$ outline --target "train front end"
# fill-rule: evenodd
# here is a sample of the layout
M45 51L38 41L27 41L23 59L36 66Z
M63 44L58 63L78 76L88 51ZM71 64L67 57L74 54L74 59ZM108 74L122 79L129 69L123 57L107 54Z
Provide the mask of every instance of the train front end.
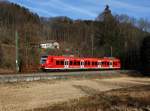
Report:
M51 58L48 56L42 56L40 60L40 68L43 72L44 71L49 68L49 67L51 64L49 59Z
M46 65L46 63L48 56L42 56L40 60L40 69L43 70L45 69Z

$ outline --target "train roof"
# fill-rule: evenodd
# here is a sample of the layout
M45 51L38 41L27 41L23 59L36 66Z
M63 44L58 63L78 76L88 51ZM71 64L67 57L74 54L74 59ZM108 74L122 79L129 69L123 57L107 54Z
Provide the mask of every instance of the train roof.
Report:
M81 57L77 57L63 56L54 56L48 55L50 56L45 56L43 57L53 58L66 59L77 59L90 60L98 60L96 59L103 60L119 60L119 59L114 57L110 57L96 58L85 58L83 57L79 58Z

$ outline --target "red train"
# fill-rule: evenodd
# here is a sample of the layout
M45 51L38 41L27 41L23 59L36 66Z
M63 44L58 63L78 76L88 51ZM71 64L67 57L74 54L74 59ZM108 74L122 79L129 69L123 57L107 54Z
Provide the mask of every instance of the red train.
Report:
M102 58L80 58L72 57L56 56L42 56L40 62L40 68L44 70L65 70L82 69L119 69L121 68L121 64L119 59L115 58L110 58L106 57Z

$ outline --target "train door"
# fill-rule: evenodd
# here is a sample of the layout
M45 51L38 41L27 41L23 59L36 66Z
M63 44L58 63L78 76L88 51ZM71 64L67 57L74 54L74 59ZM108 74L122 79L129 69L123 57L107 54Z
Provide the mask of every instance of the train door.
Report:
M80 68L84 68L84 60L81 60L80 63Z
M110 61L109 64L109 68L112 69L113 67L113 61Z
M67 59L65 59L64 64L64 68L67 69L69 68L69 60Z
M102 68L102 61L98 61L98 68Z

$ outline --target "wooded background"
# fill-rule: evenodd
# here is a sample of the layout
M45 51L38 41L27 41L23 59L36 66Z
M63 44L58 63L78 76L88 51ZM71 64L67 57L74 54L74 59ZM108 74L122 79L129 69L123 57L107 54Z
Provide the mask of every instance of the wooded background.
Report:
M28 72L37 71L39 66L40 56L43 55L73 55L79 57L108 57L112 56L117 57L121 59L123 69L140 69L142 65L141 58L141 50L142 42L145 37L150 35L150 22L146 19L140 18L142 19L137 19L124 14L120 15L115 15L111 13L109 6L106 6L103 12L100 13L95 20L74 20L68 17L63 16L59 17L48 18L40 17L26 8L13 3L7 2L0 2L0 73L7 72L15 72L15 60L16 56L15 51L15 34L17 30L19 37L19 65L22 72ZM60 50L52 50L48 49L43 51L39 48L39 44L43 41L53 40L60 43Z

